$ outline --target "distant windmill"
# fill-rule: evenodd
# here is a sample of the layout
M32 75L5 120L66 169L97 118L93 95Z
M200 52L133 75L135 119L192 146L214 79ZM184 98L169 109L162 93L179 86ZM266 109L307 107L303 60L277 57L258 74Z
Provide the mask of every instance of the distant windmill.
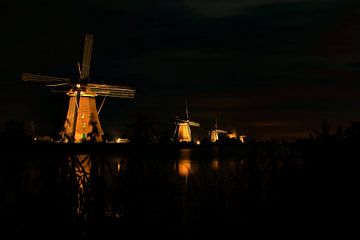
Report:
M63 78L23 73L21 77L23 81L43 84L46 86L55 88L65 86L71 86L70 90L63 91L52 89L56 92L67 92L66 94L70 97L67 115L61 135L64 141L69 141L77 142L90 141L101 142L103 133L99 119L99 113L105 101L106 97L125 98L134 98L135 93L135 89L130 87L124 86L90 83L89 82L89 76L92 50L93 40L93 34L86 34L85 36L82 63L78 63L79 79L73 81L69 78ZM96 105L96 96L103 96L104 98L98 111Z
M217 142L219 139L219 133L224 133L224 134L228 133L228 131L219 129L217 127L217 119L216 117L214 128L210 129L209 132L210 142Z
M186 120L177 118L175 122L174 140L175 138L177 142L191 142L192 140L191 131L190 126L196 127L200 127L200 124L189 119L189 114L188 109L187 102L185 102L186 108Z

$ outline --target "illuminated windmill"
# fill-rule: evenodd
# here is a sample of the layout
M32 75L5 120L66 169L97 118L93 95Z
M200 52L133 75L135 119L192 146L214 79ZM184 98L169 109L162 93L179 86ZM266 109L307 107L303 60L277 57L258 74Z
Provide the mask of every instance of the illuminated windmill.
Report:
M209 132L210 142L217 142L219 139L219 135L220 133L224 133L224 134L228 133L228 131L219 129L217 127L217 117L216 119L214 128L210 129Z
M175 138L177 142L190 142L192 141L191 132L190 126L196 127L200 127L200 124L196 122L192 121L190 121L189 116L188 108L187 105L187 101L186 104L186 118L185 120L177 118L175 122L174 140Z
M21 80L29 82L39 83L49 87L55 88L64 86L71 87L70 90L63 91L58 89L52 89L56 92L65 92L70 97L66 120L63 128L60 134L65 142L70 141L77 142L90 141L101 142L103 133L99 119L99 113L105 101L106 97L125 98L134 98L135 93L135 89L130 87L104 84L89 83L89 76L92 50L93 40L93 34L86 34L85 36L82 63L78 63L79 77L76 81L73 81L69 78L63 78L23 73L21 77ZM96 96L100 96L104 97L99 109L97 111L96 102Z

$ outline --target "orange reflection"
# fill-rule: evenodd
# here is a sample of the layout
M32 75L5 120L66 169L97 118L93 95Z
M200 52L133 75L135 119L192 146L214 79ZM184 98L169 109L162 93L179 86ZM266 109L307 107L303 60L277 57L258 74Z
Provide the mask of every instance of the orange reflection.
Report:
M237 164L235 160L231 160L229 161L228 162L229 168L232 170L236 170Z
M190 174L191 166L191 161L189 160L180 160L178 164L178 174L181 176L188 176Z
M117 172L120 173L121 168L121 164L119 159L117 162Z
M126 166L126 160L125 160L121 158L118 158L114 160L114 163L116 168L117 174L119 174L124 171L124 170Z
M215 159L211 161L211 168L215 170L218 170L219 168L219 160L217 159Z

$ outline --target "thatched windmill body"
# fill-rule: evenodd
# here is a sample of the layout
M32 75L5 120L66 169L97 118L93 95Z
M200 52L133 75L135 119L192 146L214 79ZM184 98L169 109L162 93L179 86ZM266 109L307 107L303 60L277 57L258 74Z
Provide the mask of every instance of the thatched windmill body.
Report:
M182 119L178 118L175 120L175 124L174 139L178 142L190 142L192 141L191 130L190 126L196 127L200 127L200 124L189 119L189 114L187 105L187 101L186 104L186 119Z
M78 62L79 78L75 81L73 81L69 78L63 78L23 73L21 79L28 82L40 83L53 88L53 91L63 91L58 89L58 87L70 87L70 90L65 91L69 98L69 102L67 114L63 129L60 133L62 139L66 142L70 141L75 142L91 141L98 142L102 141L103 132L99 118L99 114L105 101L106 97L125 98L134 98L135 93L135 89L131 87L105 84L89 83L89 78L93 39L93 34L86 34L85 36L83 54L81 65ZM96 100L97 95L104 97L99 109L97 109Z
M210 142L217 142L219 139L219 134L221 133L226 134L229 132L225 130L218 129L217 123L217 119L216 117L214 128L213 128L209 130L209 134Z

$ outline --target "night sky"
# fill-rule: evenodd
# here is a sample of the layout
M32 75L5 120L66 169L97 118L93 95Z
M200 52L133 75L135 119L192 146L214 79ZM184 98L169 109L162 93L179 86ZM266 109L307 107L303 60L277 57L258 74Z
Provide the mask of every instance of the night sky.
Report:
M325 121L334 127L341 123L344 127L351 121L360 121L360 2L356 0L212 0L148 0L50 1L41 0L0 2L0 17L1 35L0 40L1 80L0 123L8 120L35 121L37 134L50 134L59 130L65 119L67 107L67 99L64 94L51 92L49 88L20 82L21 72L77 78L77 63L81 58L83 33L95 33L90 77L92 82L134 86L137 90L135 100L108 99L99 117L104 129L113 137L127 131L127 124L134 122L142 116L150 116L162 132L172 125L175 116L184 116L184 101L188 100L191 119L201 123L202 128L194 130L196 136L205 136L206 129L213 126L216 116L219 120L219 127L247 134L259 138L285 138L306 137Z

